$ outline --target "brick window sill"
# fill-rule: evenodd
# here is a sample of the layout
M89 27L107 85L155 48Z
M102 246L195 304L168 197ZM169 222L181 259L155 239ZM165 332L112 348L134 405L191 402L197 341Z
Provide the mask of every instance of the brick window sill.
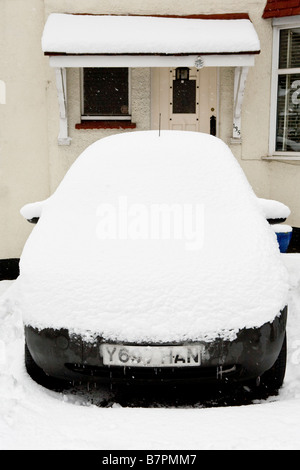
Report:
M77 124L75 126L76 129L131 129L136 128L136 124L131 122L130 120L119 120L114 121L110 120L104 121L106 120L97 120L93 121L91 120L87 120Z

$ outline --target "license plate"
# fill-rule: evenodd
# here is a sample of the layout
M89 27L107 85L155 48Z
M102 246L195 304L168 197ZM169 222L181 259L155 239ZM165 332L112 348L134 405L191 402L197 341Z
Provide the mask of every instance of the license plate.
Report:
M102 357L104 365L111 366L140 367L184 367L199 366L201 363L201 355L202 349L201 345L185 346L138 346L110 344L102 344L100 347L100 353Z

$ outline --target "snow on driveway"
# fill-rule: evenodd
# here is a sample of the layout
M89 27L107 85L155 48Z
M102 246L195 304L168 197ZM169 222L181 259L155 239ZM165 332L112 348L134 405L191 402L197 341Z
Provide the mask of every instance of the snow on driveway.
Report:
M31 380L25 371L23 354L24 346L22 323L17 310L13 309L14 289L14 281L1 281L0 289L0 448L7 450L27 449L106 450L165 450L238 449L299 449L300 419L300 254L283 254L284 261L289 270L291 287L289 297L288 340L288 363L285 383L278 396L241 406L225 406L209 408L197 407L159 407L153 408L131 407L122 407L117 401L109 407L101 408L86 401L81 397L51 391L43 388Z

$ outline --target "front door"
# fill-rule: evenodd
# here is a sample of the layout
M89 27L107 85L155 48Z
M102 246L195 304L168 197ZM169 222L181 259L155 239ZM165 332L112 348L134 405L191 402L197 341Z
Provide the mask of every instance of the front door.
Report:
M204 68L200 70L195 68L174 68L170 69L164 68L155 68L152 73L152 129L198 131L216 135L217 103L217 68Z

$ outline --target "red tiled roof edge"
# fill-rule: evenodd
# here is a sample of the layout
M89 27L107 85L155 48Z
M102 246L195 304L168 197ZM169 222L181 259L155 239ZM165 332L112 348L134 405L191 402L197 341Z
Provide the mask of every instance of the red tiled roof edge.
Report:
M269 18L281 17L290 16L300 15L300 0L267 0L267 1L262 17L266 19Z
M73 15L88 16L117 16L144 17L167 18L191 19L217 19L215 20L222 19L246 19L250 20L248 13L230 13L208 14L203 14L181 15L168 15L150 14L146 15L138 14L102 14L80 13L72 13Z

